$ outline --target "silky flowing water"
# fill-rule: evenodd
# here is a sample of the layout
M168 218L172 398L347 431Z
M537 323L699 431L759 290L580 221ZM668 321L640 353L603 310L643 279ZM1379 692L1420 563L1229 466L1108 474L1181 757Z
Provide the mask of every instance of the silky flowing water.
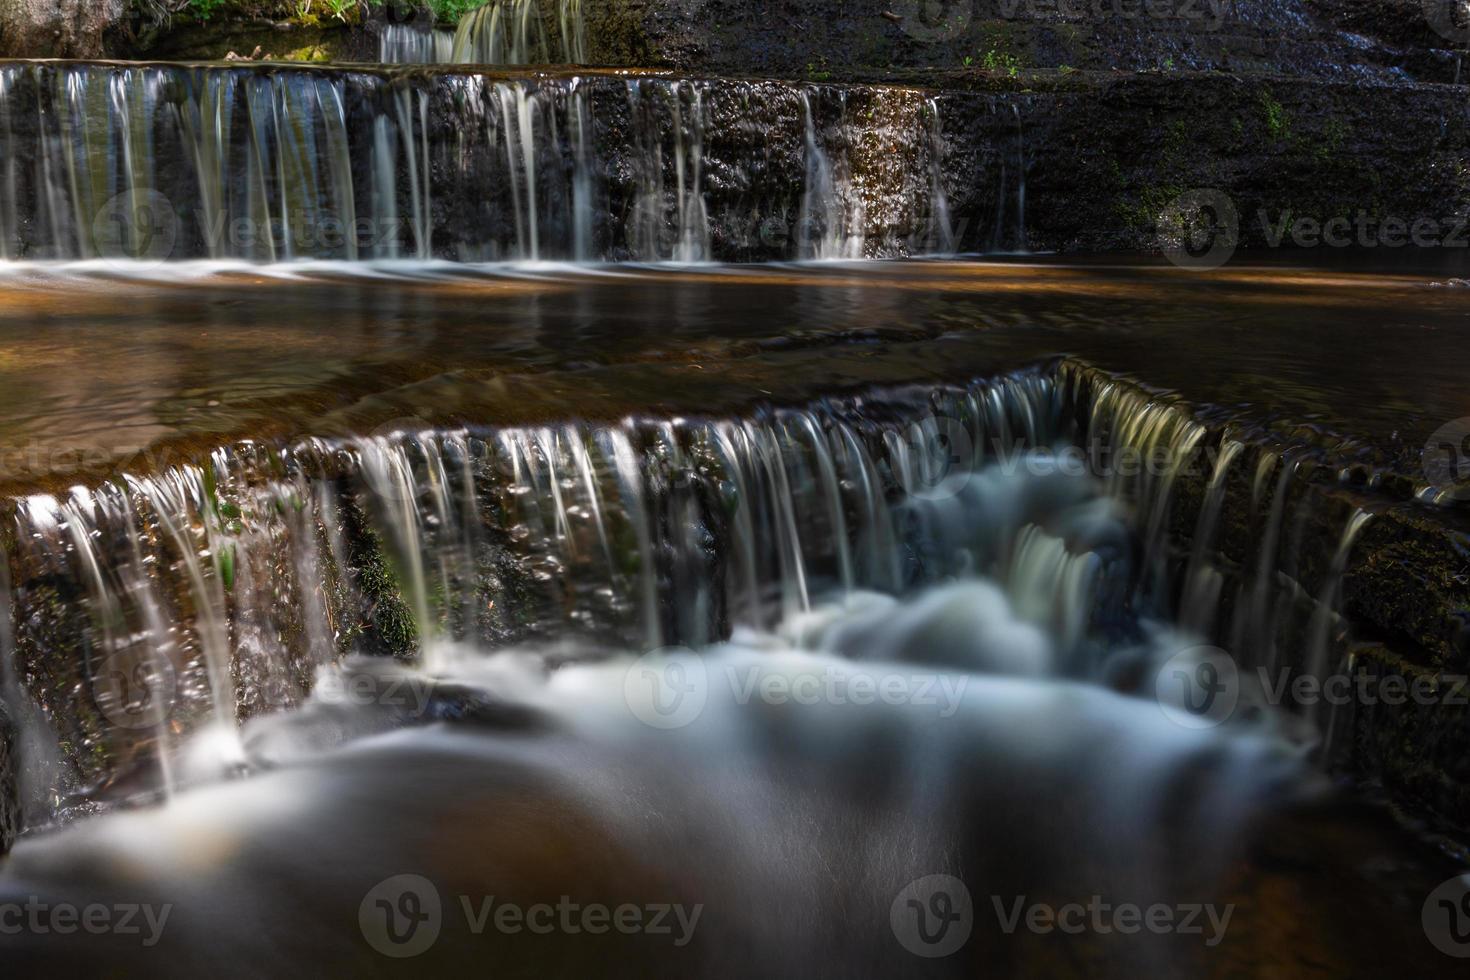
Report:
M0 300L0 400L8 571L2 691L14 723L26 833L0 867L0 903L138 905L138 933L0 935L6 969L161 975L280 973L739 974L1322 975L1442 969L1419 929L1420 903L1454 866L1363 794L1330 779L1335 716L1274 706L1247 683L1229 717L1195 714L1189 683L1223 645L1241 661L1325 672L1340 648L1339 579L1400 461L1366 447L1419 444L1464 406L1455 337L1465 318L1443 275L1239 265L1209 278L1160 265L1029 260L726 266L466 265L442 262L25 262L9 266ZM1011 910L1088 904L1193 911L1195 930L1028 930ZM1286 424L1333 435L1334 462L1366 496L1340 519L1297 470L1313 445L1246 446ZM1243 571L1218 561L1227 483L1255 486L1261 514ZM556 908L577 908L545 931L496 923L495 905ZM803 254L845 255L839 205ZM1325 571L1298 569L1318 521L1334 534ZM1176 541L1180 487L1203 487L1186 546ZM627 908L629 929L582 927L588 907ZM964 933L952 956L919 956L944 922ZM1115 464L1124 450L1162 452L1165 465L1132 473ZM664 191L677 249L689 247L678 187ZM811 210L838 170L813 152ZM1230 409L1233 430L1175 402Z

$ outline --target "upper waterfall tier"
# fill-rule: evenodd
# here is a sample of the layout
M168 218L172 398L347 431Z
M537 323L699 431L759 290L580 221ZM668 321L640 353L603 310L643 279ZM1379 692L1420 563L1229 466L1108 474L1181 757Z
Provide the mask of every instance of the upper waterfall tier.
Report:
M480 70L391 71L240 66L13 63L0 67L0 255L29 259L370 259L696 261L910 254L946 250L952 242L942 164L944 141L937 102L921 90L680 79L642 74L490 74Z
M543 5L534 0L494 0L464 16L455 30L438 29L431 21L408 24L384 23L379 32L379 62L393 64L478 64L487 65L588 64L588 40L582 0L556 0L555 5ZM545 14L555 14L555 24L548 25Z

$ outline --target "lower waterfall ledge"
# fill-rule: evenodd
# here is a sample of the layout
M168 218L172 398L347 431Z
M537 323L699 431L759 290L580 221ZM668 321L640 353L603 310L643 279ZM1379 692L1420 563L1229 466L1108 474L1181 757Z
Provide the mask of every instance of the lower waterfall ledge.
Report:
M644 417L609 424L395 431L370 437L222 447L193 465L15 503L16 532L7 544L20 674L56 734L64 764L55 794L77 812L127 799L162 730L128 707L128 692L97 680L133 670L140 650L116 626L171 622L169 737L298 704L310 693L315 670L352 653L418 661L426 630L472 636L494 646L563 635L622 646L717 639L744 610L851 575L883 582L892 550L875 519L913 479L903 440L947 426L966 433L977 463L1025 447L1071 443L1096 462L1125 451L1169 457L1166 481L1106 468L1097 476L1139 515L1138 546L1158 558L1141 565L1136 602L1190 624L1204 595L1213 612L1191 625L1236 656L1242 675L1267 667L1286 679L1344 669L1354 676L1392 664L1416 676L1457 675L1470 668L1465 632L1470 586L1443 564L1460 516L1384 496L1394 484L1344 485L1328 448L1280 445L1260 430L1069 359L969 383L855 389L817 401L730 418ZM1460 754L1467 718L1448 683L1437 702L1417 705L1416 713L1359 711L1313 719L1330 737L1323 751L1343 771L1381 782L1407 804L1455 821L1466 817ZM818 550L780 532L785 508L814 524L811 538L845 543ZM780 588L741 590L742 569L761 568ZM1384 536L1374 534L1406 506L1418 516ZM1395 588L1394 580L1439 582L1439 592ZM1394 596L1417 596L1411 610Z

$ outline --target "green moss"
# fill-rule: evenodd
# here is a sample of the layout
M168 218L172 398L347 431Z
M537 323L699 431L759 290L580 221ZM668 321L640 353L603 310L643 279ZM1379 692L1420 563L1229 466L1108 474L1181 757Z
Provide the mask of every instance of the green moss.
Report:
M1344 145L1348 134L1348 125L1340 118L1335 116L1328 119L1318 139L1310 148L1310 154L1318 165L1326 165L1336 157Z
M311 45L285 53L280 56L282 60L315 63L325 63L331 61L331 51L324 45Z
M364 510L362 504L351 494L344 494L340 499L346 554L348 589L360 602L359 608L344 608L337 621L342 624L338 639L340 652L392 657L408 663L416 661L418 651L418 626L401 583L403 579L394 563L392 551Z
M378 648L376 652L407 661L415 660L418 637L417 625L399 586L399 578L393 571L381 538L376 531L364 527L354 549L357 553L357 586L368 606L368 619Z
M1268 88L1261 92L1259 101L1263 113L1266 130L1272 139L1283 141L1290 141L1292 133L1290 116Z

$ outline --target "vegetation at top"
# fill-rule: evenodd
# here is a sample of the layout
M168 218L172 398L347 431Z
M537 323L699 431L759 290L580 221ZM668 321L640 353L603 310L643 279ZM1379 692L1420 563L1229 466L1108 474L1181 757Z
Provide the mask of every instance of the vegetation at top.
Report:
M217 17L285 19L305 24L324 24L335 20L344 23L356 23L369 8L382 6L395 0L133 0L134 6L150 19L160 21L173 16L191 16L200 20L209 20ZM418 3L403 6L427 6L439 21L453 23L465 14L485 4L489 0L422 0Z

